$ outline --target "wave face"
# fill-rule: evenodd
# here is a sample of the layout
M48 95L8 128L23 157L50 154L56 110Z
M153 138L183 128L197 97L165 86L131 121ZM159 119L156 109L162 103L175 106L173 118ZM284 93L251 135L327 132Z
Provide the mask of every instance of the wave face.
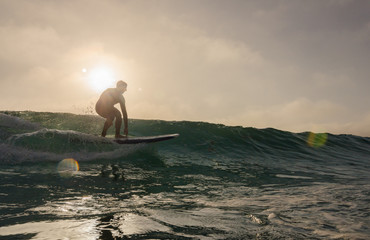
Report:
M270 128L262 129L227 126L202 122L147 120L129 120L129 133L134 136L146 136L179 133L180 137L168 141L152 144L120 145L99 136L104 120L96 116L24 111L26 112L0 112L0 197L5 206L0 209L0 236L48 238L51 231L61 237L95 239L156 238L165 239L266 239L289 238L293 239L368 238L370 234L368 227L370 194L369 160L370 156L370 138L347 135L337 135L322 133L293 133ZM74 171L66 171L72 163ZM108 134L113 135L113 127Z

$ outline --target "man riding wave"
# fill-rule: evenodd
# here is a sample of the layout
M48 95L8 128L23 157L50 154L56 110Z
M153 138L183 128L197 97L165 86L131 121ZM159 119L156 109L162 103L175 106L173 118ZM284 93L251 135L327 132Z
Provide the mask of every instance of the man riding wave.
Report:
M101 135L103 137L105 137L108 129L113 125L113 121L115 118L115 138L120 138L127 137L128 133L128 118L125 104L125 100L122 94L127 90L127 83L121 80L116 83L116 88L109 88L104 91L97 102L95 108L96 112L101 116L106 119ZM119 110L113 106L119 102L122 111L124 122L124 135L120 135L120 130L122 123L122 116Z

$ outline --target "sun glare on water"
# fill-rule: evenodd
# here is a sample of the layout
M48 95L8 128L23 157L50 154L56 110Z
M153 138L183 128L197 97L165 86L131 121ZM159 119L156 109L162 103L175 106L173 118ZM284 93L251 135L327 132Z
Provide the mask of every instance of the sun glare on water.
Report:
M99 92L103 91L107 88L112 87L114 86L115 80L114 74L112 70L106 67L98 67L90 70L88 70L85 68L81 71L87 74L87 80L89 85L94 91Z

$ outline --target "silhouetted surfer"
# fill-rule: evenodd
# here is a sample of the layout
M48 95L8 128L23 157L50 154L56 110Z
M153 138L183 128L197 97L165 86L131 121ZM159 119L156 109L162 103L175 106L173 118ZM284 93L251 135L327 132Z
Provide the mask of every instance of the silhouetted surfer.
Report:
M125 100L122 94L127 90L127 83L123 81L118 81L115 88L109 88L104 91L97 102L95 108L98 114L106 119L101 136L105 137L109 127L113 125L113 121L116 117L115 126L116 130L115 133L115 137L118 138L127 137L128 133L128 118L125 104ZM122 122L121 112L113 106L119 102L124 120L124 136L120 134L120 130Z

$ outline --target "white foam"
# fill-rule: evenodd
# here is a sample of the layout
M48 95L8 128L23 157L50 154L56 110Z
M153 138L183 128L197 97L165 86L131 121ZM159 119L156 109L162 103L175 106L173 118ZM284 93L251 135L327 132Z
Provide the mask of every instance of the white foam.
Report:
M2 113L0 113L0 126L2 126L12 128L28 130L35 130L40 129L40 125L35 123L30 122L26 120L16 117L7 115Z
M136 151L144 146L144 144L128 145L120 145L110 140L110 139L71 130L43 129L26 121L16 118L1 114L2 120L1 124L14 128L18 125L24 126L28 129L34 128L38 128L36 131L11 135L5 142L0 143L0 163L7 164L14 164L28 162L60 161L66 158L73 158L79 161L88 161L100 159L115 159L126 156L131 153Z
M102 152L87 152L85 151L75 152L57 153L31 150L21 147L15 146L8 144L0 144L0 163L5 164L16 164L28 162L55 162L60 161L66 158L72 158L78 161L91 161L101 159L115 159L127 156L127 155L136 151L144 146L142 144L132 145L126 145L118 147L112 151Z
M313 179L313 178L305 176L288 175L282 174L276 174L276 177L282 178L286 178L299 179Z
M29 132L20 134L16 134L11 137L11 139L16 139L24 137L38 136L44 138L54 138L56 134L57 135L67 136L74 135L82 139L83 140L87 140L104 141L104 138L93 135L88 134L75 131L71 130L64 130L50 129L44 128L33 132Z

